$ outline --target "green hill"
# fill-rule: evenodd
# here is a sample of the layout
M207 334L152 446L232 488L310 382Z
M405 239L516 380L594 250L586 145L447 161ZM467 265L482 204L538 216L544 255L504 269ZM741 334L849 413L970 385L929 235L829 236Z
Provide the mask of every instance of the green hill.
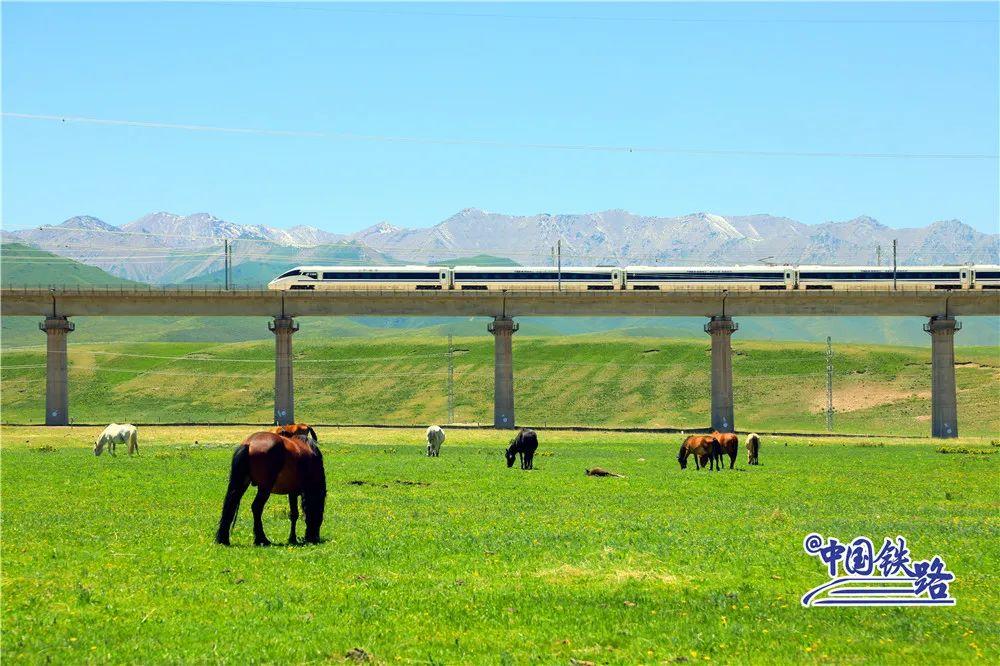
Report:
M709 341L584 336L564 340L517 335L514 341L516 406L521 424L692 428L706 426L710 407ZM273 396L273 340L228 344L210 342L91 345L77 343L70 346L71 414L77 422L270 422ZM318 423L422 424L447 421L447 346L445 337L415 334L405 337L296 339L295 389L299 419ZM926 435L929 429L930 362L928 348L836 345L834 361L835 428L838 432ZM734 372L737 425L769 431L825 431L826 377L825 344L756 342L734 339ZM1000 359L995 348L958 348L957 380L962 434L990 435L1000 431ZM456 422L492 423L493 344L486 334L454 339L454 405ZM3 352L1 411L6 422L41 422L44 408L44 366L43 347Z
M0 247L0 282L4 287L13 286L85 285L94 286L104 286L134 285L141 284L112 275L99 268L91 266L19 243L3 243Z

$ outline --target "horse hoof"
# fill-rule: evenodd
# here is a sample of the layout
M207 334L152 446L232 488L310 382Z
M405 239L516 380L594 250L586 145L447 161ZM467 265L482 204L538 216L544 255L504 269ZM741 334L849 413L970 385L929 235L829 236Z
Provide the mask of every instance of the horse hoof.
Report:
M288 545L298 545L301 543L298 539L294 538L290 538L288 541Z
M262 540L255 541L255 546L266 547L273 545L271 544L273 543L266 539Z

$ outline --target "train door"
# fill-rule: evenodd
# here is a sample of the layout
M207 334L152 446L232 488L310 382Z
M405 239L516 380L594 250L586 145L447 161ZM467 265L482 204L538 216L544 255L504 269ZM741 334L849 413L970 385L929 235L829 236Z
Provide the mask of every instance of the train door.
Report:
M612 273L612 278L613 288L616 290L620 290L625 288L624 281L624 271L620 270L614 270Z

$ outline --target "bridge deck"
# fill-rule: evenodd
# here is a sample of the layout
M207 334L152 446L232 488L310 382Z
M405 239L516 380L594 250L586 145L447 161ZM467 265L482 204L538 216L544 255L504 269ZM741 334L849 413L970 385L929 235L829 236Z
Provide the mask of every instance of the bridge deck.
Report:
M739 286L724 290L709 288L683 288L660 291L562 291L547 289L502 292L442 290L438 291L367 290L282 292L264 289L159 288L105 288L71 287L0 289L0 311L5 316L46 316L55 313L61 316L131 316L148 315L171 316L275 316L284 313L291 316L527 316L708 316L724 313L733 316L929 316L946 313L955 316L1000 315L1000 290L935 290L910 286L827 290L785 290L765 291Z

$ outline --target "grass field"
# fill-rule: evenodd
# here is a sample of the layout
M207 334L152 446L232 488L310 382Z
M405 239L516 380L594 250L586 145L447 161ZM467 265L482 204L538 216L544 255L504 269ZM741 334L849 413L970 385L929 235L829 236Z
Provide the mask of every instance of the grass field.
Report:
M709 411L710 357L708 340L621 339L608 336L579 336L561 339L517 335L514 342L517 419L523 424L693 428L706 426ZM74 344L70 346L70 414L78 422L221 423L270 421L273 396L273 341L229 344L203 343ZM448 421L446 339L417 335L328 341L298 340L295 346L296 412L300 419L315 423L414 425ZM930 412L930 349L838 344L834 359L835 430L844 433L928 434ZM758 342L734 339L734 370L737 425L742 428L765 431L824 432L827 381L824 344ZM966 435L1000 434L1000 349L961 347L956 350L960 429ZM491 338L455 338L455 423L492 423L493 350ZM6 350L2 356L2 419L8 423L40 423L44 417L44 348Z
M3 642L4 662L232 662L307 663L342 660L349 649L362 648L377 663L607 663L746 662L931 663L1000 660L995 612L1000 605L999 450L989 439L967 438L944 445L926 440L767 438L757 468L747 468L742 452L735 472L680 471L675 460L679 437L647 434L542 432L536 471L506 470L499 452L509 435L487 430L450 430L439 459L422 457L421 430L320 428L329 488L323 544L305 547L252 548L247 499L229 549L212 544L233 444L247 434L248 427L144 427L140 434L141 457L95 458L90 450L98 428L2 428ZM801 608L800 595L827 579L819 561L802 553L802 537L813 531L843 539L905 535L916 559L940 555L955 574L953 608ZM264 525L276 543L287 535L287 503L277 496L267 506ZM625 479L586 478L582 471L596 464L621 473Z

